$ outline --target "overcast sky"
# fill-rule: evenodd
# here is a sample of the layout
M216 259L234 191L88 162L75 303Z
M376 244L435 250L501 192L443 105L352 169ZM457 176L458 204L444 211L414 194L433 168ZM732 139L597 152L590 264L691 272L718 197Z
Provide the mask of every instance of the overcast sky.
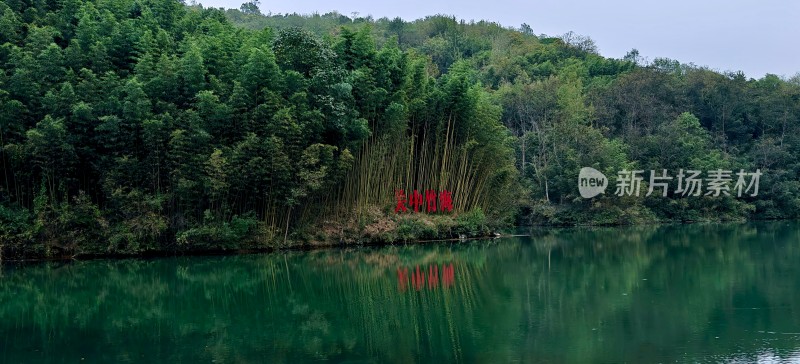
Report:
M375 18L398 16L408 21L434 14L455 15L458 19L495 21L505 26L519 27L523 22L529 24L537 34L559 35L570 31L589 36L595 41L602 55L619 59L634 47L646 58L666 57L722 71L743 71L748 77L759 78L769 73L790 77L800 72L800 0L674 0L670 1L634 0L581 1L573 0L460 0L403 0L384 3L365 0L291 0L287 1L261 1L262 13L324 13L335 10L348 16L355 12L362 16L371 15ZM207 7L238 8L244 0L196 0Z

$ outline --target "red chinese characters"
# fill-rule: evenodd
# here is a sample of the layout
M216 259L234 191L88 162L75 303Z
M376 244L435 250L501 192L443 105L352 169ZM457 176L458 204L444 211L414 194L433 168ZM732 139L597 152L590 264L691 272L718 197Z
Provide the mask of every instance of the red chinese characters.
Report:
M425 194L426 208L426 212L436 212L437 210L436 202L437 198L437 194L436 191L432 190L427 190Z
M396 203L395 211L396 213L405 212L407 211L406 203L407 203L405 192L402 190L397 190L395 193L396 200L397 204Z
M395 212L400 213L408 212L410 207L415 212L420 212L424 207L424 212L430 213L441 212L452 212L453 208L452 193L446 190L438 192L434 190L426 190L424 195L417 190L413 190L408 197L404 190L395 190L396 203Z

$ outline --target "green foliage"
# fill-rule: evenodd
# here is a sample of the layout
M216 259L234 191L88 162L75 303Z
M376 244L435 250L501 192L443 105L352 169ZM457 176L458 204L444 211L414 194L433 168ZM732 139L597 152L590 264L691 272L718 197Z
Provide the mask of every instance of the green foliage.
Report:
M464 234L470 236L485 236L491 231L486 224L486 217L481 209L477 208L459 215L456 219L456 226L454 229L454 233L459 234Z
M800 82L770 75L759 80L747 79L740 73L722 74L663 58L645 64L635 51L621 60L602 58L590 38L570 33L559 37L535 36L529 26L520 31L484 21L470 23L439 15L411 22L395 19L349 18L337 13L309 15L261 15L255 0L236 10L209 9L172 0L2 2L0 10L0 189L2 249L21 256L96 253L129 254L149 251L233 248L261 239L259 247L303 237L289 232L296 228L321 226L326 217L361 220L368 209L378 209L386 218L396 190L451 190L458 223L435 218L428 223L401 221L397 238L444 236L460 225L463 233L478 234L509 223L595 224L757 218L797 218L800 192ZM585 201L578 196L574 178L587 165L613 177L621 169L760 169L763 174L760 196L740 198L613 198L607 195Z
M32 221L32 217L28 210L24 209L13 209L0 204L0 241L2 241L2 251L7 252L11 252L10 256L25 255L35 253L32 249L35 243L34 237L35 231Z
M244 216L235 216L228 222L215 222L211 216L211 212L207 210L205 224L199 227L189 229L179 233L176 237L177 244L188 249L206 250L229 249L242 248L247 246L247 239L254 228L258 223L254 216L250 215Z
M117 214L114 220L118 222L112 226L108 238L108 251L113 252L139 253L149 251L155 251L159 249L161 241L168 229L168 219L163 215L164 209L165 196L161 195L151 196L137 190L126 192L121 189L112 192L112 201L114 205L114 209Z
M411 217L399 219L396 230L397 240L407 242L422 239L434 239L438 237L436 226L430 222L422 219Z

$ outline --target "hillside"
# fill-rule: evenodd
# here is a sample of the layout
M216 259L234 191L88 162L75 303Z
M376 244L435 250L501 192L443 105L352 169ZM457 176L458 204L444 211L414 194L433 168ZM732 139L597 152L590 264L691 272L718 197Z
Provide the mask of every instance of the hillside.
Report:
M643 63L634 50L622 60L601 57L589 38L569 34L558 38L532 34L529 26L511 30L490 22L464 23L444 15L412 21L347 17L339 14L263 16L251 7L225 11L185 5L175 0L65 0L56 2L7 1L0 4L0 162L0 254L19 257L271 248L325 243L384 242L475 235L515 224L617 224L678 221L798 218L800 202L800 78L785 80L771 75L755 81L740 74L722 74L665 58ZM761 171L758 196L615 196L613 184L602 196L583 200L576 187L580 168L593 167L611 178L623 170L702 170ZM452 194L453 211L395 214L396 191L446 191Z

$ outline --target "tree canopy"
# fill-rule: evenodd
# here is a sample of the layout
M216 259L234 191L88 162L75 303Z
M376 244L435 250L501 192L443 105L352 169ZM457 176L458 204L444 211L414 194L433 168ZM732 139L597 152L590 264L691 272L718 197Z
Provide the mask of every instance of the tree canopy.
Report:
M590 38L570 33L560 37L536 36L531 25L512 30L487 21L466 23L441 14L418 20L351 18L337 13L305 15L262 15L255 0L231 10L201 8L173 0L67 0L55 2L6 1L0 4L0 251L14 255L138 253L148 251L268 247L343 238L346 229L327 229L332 221L356 230L389 225L371 238L385 240L441 236L514 223L611 224L645 221L798 217L800 209L800 81L769 75L756 81L739 73L720 73L667 59L643 62L635 50L623 59L603 58ZM763 188L759 197L682 199L674 197L580 199L574 182L579 169L590 165L611 176L621 169L710 168L761 170ZM395 189L452 191L455 210L453 216L392 217Z

